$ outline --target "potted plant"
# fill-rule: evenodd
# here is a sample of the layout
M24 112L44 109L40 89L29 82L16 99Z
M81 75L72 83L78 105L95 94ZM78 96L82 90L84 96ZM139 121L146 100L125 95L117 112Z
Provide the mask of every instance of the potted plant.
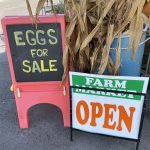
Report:
M138 61L138 70L140 70L140 67L144 50L144 45L141 46L142 50L138 52L139 45L142 38L144 42L143 33L144 35L143 29L146 18L142 12L146 1L133 0L129 1L124 0L120 1L120 0L107 1L99 0L99 2L95 1L89 2L91 1L84 1L80 0L78 1L66 1L66 12L65 10L66 15L69 19L68 28L66 34L67 44L69 45L67 50L70 55L74 71L87 72L94 73L95 69L98 65L98 74L103 74L107 67L111 74L118 74L119 69L122 64L121 60L122 58L121 53L123 42L124 44L124 48L126 48L125 52L130 51L129 60L133 62ZM115 62L110 55L112 49L112 42L115 49ZM136 60L136 53L141 56L137 58L139 60ZM128 68L132 65L129 63L125 66ZM70 40L73 35L76 40ZM134 67L132 66L130 70L132 72ZM66 60L67 55L65 55L64 60ZM138 71L138 76L140 73ZM126 69L123 70L126 71Z
M80 72L95 73L95 68L99 67L98 74L103 74L107 67L111 73L118 74L118 71L121 65L121 45L122 41L121 38L126 35L130 37L127 45L128 49L132 48L132 60L135 60L137 50L143 36L143 27L145 23L148 19L143 13L143 9L145 4L145 0L132 0L128 1L124 0L101 0L97 1L83 0L72 1L68 0L64 0L64 12L66 16L67 23L66 36L66 50L64 55L63 62L65 73L67 69L69 60L72 70ZM113 42L116 37L118 38L116 46L116 50L115 63L110 56L111 46ZM43 7L45 0L40 0L36 10L36 15L38 15L40 11ZM52 5L54 0L50 0ZM30 13L31 15L30 9L28 9Z

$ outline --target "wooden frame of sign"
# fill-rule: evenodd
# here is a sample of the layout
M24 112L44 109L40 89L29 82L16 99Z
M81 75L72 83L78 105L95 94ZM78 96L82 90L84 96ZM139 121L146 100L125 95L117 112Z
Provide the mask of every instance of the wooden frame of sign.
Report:
M16 102L20 127L21 128L29 128L28 119L28 110L33 106L37 104L44 103L52 104L58 107L62 111L64 123L64 126L70 126L70 112L69 105L70 107L69 92L69 87L68 76L65 82L62 83L63 68L62 61L63 50L65 49L65 20L64 15L53 15L48 17L42 16L38 17L38 24L37 28L33 25L30 17L6 17L2 19L2 23L4 34L9 65L12 81Z

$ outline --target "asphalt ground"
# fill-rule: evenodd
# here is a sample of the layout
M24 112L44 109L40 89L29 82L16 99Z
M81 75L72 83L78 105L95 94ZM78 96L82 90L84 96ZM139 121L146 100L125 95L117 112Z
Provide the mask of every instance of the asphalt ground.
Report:
M32 107L29 111L30 129L20 129L19 127L16 109L15 100L13 93L9 89L11 85L11 79L7 59L4 47L1 47L0 50L0 150L59 150L134 150L136 143L132 142L108 137L104 137L99 135L93 135L76 131L73 132L74 141L70 143L70 128L63 128L63 122L61 113L59 109L54 106L50 105L42 104ZM150 98L148 95L147 109L144 122L140 147L140 150L150 150L150 102ZM149 91L148 91L150 96L150 89Z

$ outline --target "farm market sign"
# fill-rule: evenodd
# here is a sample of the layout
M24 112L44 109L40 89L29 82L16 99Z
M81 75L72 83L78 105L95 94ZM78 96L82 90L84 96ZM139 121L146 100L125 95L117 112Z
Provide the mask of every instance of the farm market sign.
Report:
M71 86L82 87L82 89L76 88L72 88L72 127L76 129L81 129L79 130L87 131L92 133L96 133L114 136L134 139L138 139L138 136L144 100L144 96L136 95L132 94L132 92L141 93L146 93L148 82L148 78L127 77L104 76L70 72L70 82ZM119 91L130 92L129 94L117 93L112 92L108 91L104 92L105 91L98 91L84 88L88 87L86 88L98 89L115 90Z

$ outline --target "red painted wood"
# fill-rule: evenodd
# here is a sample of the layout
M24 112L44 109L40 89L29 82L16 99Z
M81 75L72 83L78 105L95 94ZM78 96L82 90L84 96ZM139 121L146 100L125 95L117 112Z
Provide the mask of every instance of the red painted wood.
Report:
M6 29L6 25L21 24L28 24L32 23L31 18L23 16L24 17L6 17L2 19L2 24L6 46L6 50L8 59L12 82L14 88L14 92L15 96L17 109L20 128L27 128L29 127L28 114L28 110L32 107L38 104L45 103L52 104L58 107L62 112L64 122L64 126L68 127L69 125L70 127L70 107L69 86L69 78L67 77L66 81L62 84L63 83L58 81L50 82L25 82L27 83L20 82L16 82L15 77L13 65L11 56L9 44ZM62 37L62 41L63 49L65 49L65 20L64 15L56 15L58 16L52 15L54 16L47 16L49 17L42 16L38 17L39 23L50 23L57 22L61 24ZM18 97L17 89L19 88L20 89L20 93L21 93L20 97ZM64 95L64 86L66 89L66 95Z

